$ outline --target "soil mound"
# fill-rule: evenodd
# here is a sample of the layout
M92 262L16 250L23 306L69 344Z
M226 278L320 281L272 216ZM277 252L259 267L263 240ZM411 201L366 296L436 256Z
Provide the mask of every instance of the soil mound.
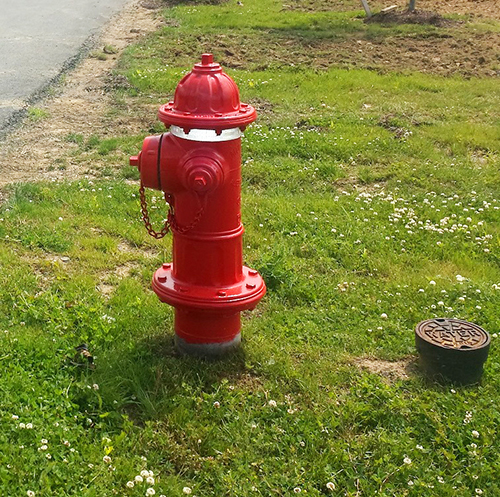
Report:
M431 25L439 27L448 27L458 22L446 19L437 13L432 11L416 10L412 12L407 10L405 11L389 10L391 11L382 11L366 19L365 22L370 23L393 24L422 24Z

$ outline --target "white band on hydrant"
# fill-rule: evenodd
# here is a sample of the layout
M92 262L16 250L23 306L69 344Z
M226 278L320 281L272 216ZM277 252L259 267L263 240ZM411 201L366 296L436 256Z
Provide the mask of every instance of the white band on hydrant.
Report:
M238 128L222 129L219 135L215 130L207 129L190 129L188 133L185 133L184 129L180 127L172 125L170 128L170 132L175 136L187 140L203 142L220 142L233 140L241 138L242 134L241 130Z

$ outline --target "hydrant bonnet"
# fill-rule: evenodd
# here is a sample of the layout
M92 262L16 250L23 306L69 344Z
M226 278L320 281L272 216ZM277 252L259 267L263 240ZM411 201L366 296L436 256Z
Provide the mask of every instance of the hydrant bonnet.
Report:
M194 68L179 83L175 92L174 100L160 107L158 114L159 118L167 127L173 125L182 128L186 133L192 129L200 129L221 130L233 128L244 128L256 119L256 111L251 105L240 103L239 90L234 81L224 72L219 64L213 62L213 54L203 54L201 63L195 64Z

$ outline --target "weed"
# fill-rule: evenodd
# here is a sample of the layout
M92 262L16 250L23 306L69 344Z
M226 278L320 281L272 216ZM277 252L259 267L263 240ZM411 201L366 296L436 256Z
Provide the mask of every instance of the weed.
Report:
M30 107L28 110L28 118L32 121L36 122L44 119L48 117L48 113L45 109L34 107Z
M93 58L95 58L99 60L107 60L107 54L103 51L97 50L93 50L95 51L90 52L89 56Z
M69 133L65 138L66 141L72 143L74 143L80 146L82 146L84 142L84 138L83 135L75 133Z

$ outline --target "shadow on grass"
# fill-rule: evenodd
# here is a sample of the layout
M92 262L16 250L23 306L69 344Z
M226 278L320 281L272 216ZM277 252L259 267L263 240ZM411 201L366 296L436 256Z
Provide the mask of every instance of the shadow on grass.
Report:
M190 405L198 399L215 394L224 382L236 382L243 376L252 375L252 371L247 367L245 350L241 348L226 356L215 359L206 359L183 355L177 351L172 333L144 338L131 346L117 347L108 353L98 371L102 388L103 402L109 409L115 411L119 406L134 424L143 425L149 420L160 419L183 405L188 410Z

